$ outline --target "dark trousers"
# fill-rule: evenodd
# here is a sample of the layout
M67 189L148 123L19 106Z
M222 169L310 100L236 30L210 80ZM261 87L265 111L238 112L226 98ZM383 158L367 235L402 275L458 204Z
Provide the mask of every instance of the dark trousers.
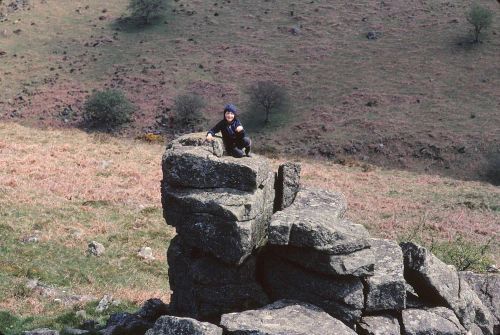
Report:
M237 158L240 158L249 153L251 148L251 141L248 137L244 137L242 138L238 138L233 145L226 146L226 148L227 154Z

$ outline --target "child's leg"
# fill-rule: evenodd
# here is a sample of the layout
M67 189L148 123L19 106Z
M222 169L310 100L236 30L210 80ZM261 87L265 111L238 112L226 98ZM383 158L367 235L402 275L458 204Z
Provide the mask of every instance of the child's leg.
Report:
M245 137L237 141L237 148L240 149L245 149L245 154L248 156L250 152L251 148L251 140L247 137Z
M236 158L240 158L244 156L244 154L243 150L237 147L235 147L230 150L229 151L228 153L232 156Z

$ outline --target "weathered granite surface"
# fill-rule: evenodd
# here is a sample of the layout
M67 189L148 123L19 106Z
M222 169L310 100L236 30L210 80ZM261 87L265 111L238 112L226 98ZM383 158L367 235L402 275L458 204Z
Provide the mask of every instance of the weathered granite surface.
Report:
M401 331L400 326L398 321L395 317L388 315L379 315L375 316L364 316L359 323L357 328L358 334L363 335L401 335Z
M394 241L379 239L370 239L371 249L373 252L375 260L374 272L373 276L365 278L366 288L366 294L365 309L369 312L388 310L401 310L406 308L406 283L403 274L404 265L403 264L403 256L400 246Z
M171 242L167 255L169 266L169 278L170 286L173 292L170 307L175 314L181 316L187 316L201 320L215 321L224 313L260 307L268 303L268 297L256 279L256 257L251 256L239 266L230 265L222 262L192 247L183 244L180 236L176 236Z
M374 258L368 239L369 235L365 228L342 218L346 209L345 198L340 194L322 190L308 189L302 189L298 192L293 204L272 216L269 231L268 246L280 257L309 270L324 274L340 276L351 276L364 277L373 274Z
M270 252L263 255L259 260L262 262L260 270L262 276L261 281L266 292L272 300L287 299L291 299L310 303L321 308L334 317L340 320L352 328L359 321L364 305L363 286L360 279L352 276L329 276L305 269L279 257Z
M171 316L163 316L158 319L152 328L146 332L146 335L222 335L223 332L221 327L205 322L201 322L191 318L183 318Z
M444 307L437 307L425 310L417 309L407 309L402 311L402 320L405 332L408 335L420 335L424 334L441 335L464 335L466 332L453 312L453 311Z
M500 334L500 274L496 273L478 274L468 271L464 271L459 273L461 279L465 280L476 293L482 302L489 310L493 316L494 328L494 334Z
M163 195L164 195L163 206L180 216L187 213L203 213L208 214L232 221L247 221L256 218L266 207L270 207L274 197L273 180L273 174L271 173L261 186L262 187L252 192L228 188L203 189L183 188L175 188L164 185ZM167 223L175 227L179 225L180 218L175 217L167 217Z
M226 156L220 156L220 149L216 144L205 142L204 134L188 134L172 142L165 152L163 159L163 180L161 186L164 216L168 224L173 225L185 244L198 248L230 264L239 265L257 248L265 244L267 238L270 217L273 211L275 193L274 188L274 174L267 159L260 157L244 158L238 159Z
M272 214L274 198L273 177L271 173L268 180L258 189L252 192L224 188L220 189L177 189L163 185L163 194L162 198L165 218L168 223L176 228L178 234L182 236L185 243L201 249L230 264L240 264L251 254L253 250L265 244L268 232L269 221Z
M399 245L389 240L371 239L365 228L344 218L347 206L343 195L330 191L300 188L300 165L292 163L281 165L276 183L268 161L260 157L236 159L222 155L223 147L218 139L210 144L204 141L205 134L191 134L175 140L167 149L163 157L162 203L166 220L177 229L178 236L172 240L168 253L170 286L172 290L171 311L177 316L186 316L218 322L221 315L225 334L345 334L352 334L355 327L360 334L491 334L496 321L475 292L468 285L464 275L458 275L454 268L446 265L422 247L409 243ZM299 303L278 302L263 308L267 303L280 299L294 299ZM489 293L480 298L493 305Z
M177 231L183 238L185 244L198 248L229 264L238 265L248 258L254 249L264 244L266 235L265 217L268 216L264 213L255 220L228 222L219 218L203 214L187 215L185 218L185 224L178 227Z
M171 142L168 146L162 158L163 181L171 186L182 188L231 188L246 191L252 191L257 189L268 177L271 171L271 167L266 158L261 156L255 155L250 158L236 158L229 156L217 156L221 153L218 145L213 143L203 142L205 134L188 134ZM216 139L216 143L221 140Z
M273 250L279 256L310 270L326 274L335 275L350 275L358 277L363 277L372 275L374 270L374 264L375 260L372 250L368 248L359 250L343 255L333 255L317 251L313 249L290 247L274 247Z
M343 195L322 190L301 189L297 195L294 204L282 211L276 212L271 219L269 235L269 245L298 247L314 249L329 254L344 254L370 247L368 240L369 235L364 227L342 219L346 209L346 201Z
M239 313L232 313L223 315L221 319L221 324L227 334L248 335L351 335L355 335L355 332L340 321L332 317L314 305L296 301L281 300L257 310L249 310Z
M299 163L287 162L279 166L276 181L276 190L275 211L279 211L290 206L294 202L296 195L299 190L300 186L300 178L301 166Z
M474 323L487 335L493 334L493 317L477 296L475 292L470 288L466 281L460 278L455 268L444 263L426 249L413 243L401 243L404 257L404 275L406 280L415 290L420 298L432 304L449 307L456 315L465 329L469 330Z

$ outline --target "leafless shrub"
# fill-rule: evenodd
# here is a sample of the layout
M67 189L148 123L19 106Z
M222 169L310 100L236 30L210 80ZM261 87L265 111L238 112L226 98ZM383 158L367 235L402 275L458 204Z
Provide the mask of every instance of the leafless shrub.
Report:
M288 104L288 95L285 88L271 81L259 81L250 86L248 90L250 97L250 106L252 111L257 113L261 112L264 113L265 117L264 123L270 123L270 114L282 110L286 108Z
M202 113L202 110L205 106L205 102L201 96L191 93L187 94L180 95L175 98L173 112L174 110L176 123L181 126L190 128L195 127L206 120Z

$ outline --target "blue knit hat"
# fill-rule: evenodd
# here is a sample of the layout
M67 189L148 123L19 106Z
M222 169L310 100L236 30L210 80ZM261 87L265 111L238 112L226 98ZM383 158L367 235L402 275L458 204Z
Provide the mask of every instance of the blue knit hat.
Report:
M224 113L228 111L234 113L232 114L238 115L238 111L235 105L231 104L226 104L228 105L225 105L224 109Z

